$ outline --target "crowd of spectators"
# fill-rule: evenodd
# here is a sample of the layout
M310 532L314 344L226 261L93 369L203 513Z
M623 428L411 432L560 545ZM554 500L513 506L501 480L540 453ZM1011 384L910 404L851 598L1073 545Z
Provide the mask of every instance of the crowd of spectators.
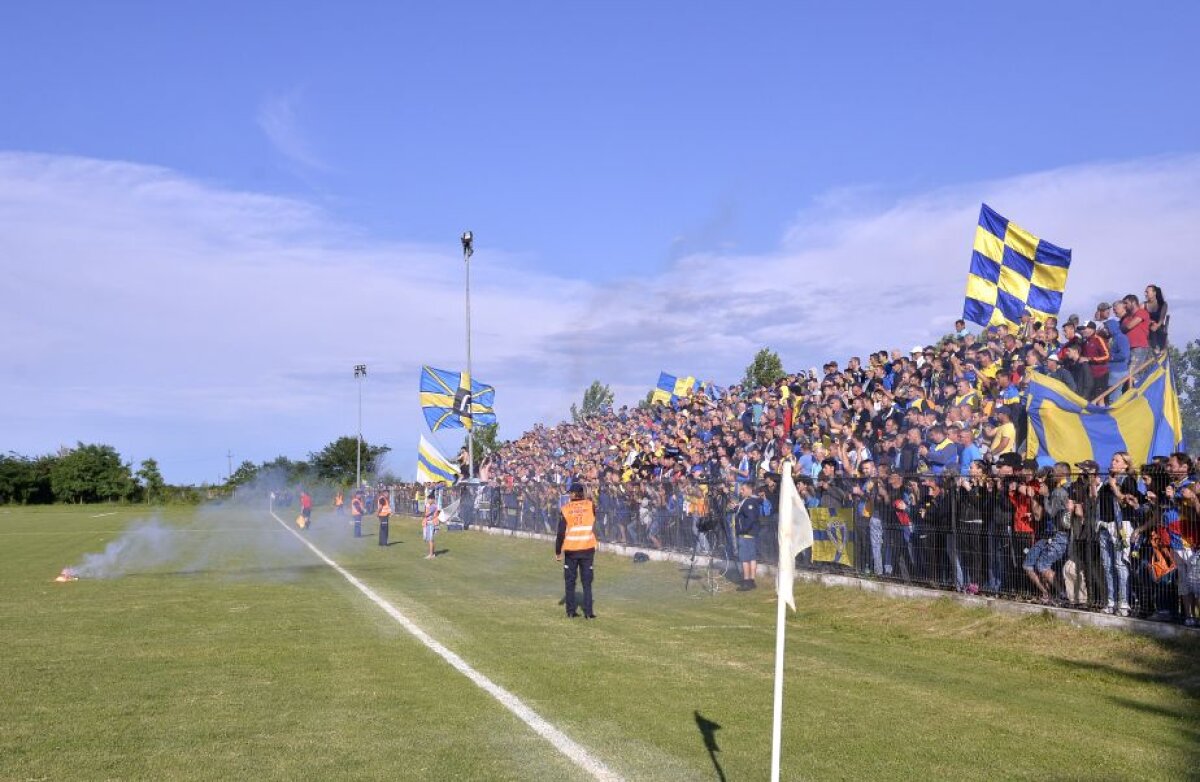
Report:
M973 334L963 321L937 344L914 346L910 351L884 350L782 377L766 385L707 386L673 402L607 410L576 423L536 427L504 445L482 465L480 476L514 512L551 505L571 480L591 487L598 501L601 531L611 540L661 546L667 526L684 519L683 535L672 535L670 545L685 546L698 518L750 483L770 511L784 464L790 461L797 486L808 505L853 517L859 571L966 591L992 593L1196 622L1194 594L1200 587L1198 524L1200 502L1192 485L1193 461L1183 452L1147 465L1132 464L1128 454L1117 454L1107 466L1090 462L1046 468L1022 456L1027 427L1023 396L1032 372L1049 374L1086 399L1105 405L1146 374L1154 356L1167 345L1168 309L1162 290L1151 284L1142 299L1133 294L1097 305L1093 318L1037 321L1027 314L1017 327L993 326Z

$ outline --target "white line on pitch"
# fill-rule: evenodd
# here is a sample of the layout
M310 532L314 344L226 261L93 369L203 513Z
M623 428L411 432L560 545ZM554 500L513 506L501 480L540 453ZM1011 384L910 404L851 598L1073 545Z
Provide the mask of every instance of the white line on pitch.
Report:
M91 518L99 518L116 515L116 512L107 512L109 513L104 513L92 515Z
M556 747L562 754L598 780L620 782L622 778L579 744L524 704L520 699L473 668L458 655L434 639L390 603L337 563L271 511L271 516L288 532L298 539L319 558L332 568L428 648L440 656L453 667L494 698L537 733Z

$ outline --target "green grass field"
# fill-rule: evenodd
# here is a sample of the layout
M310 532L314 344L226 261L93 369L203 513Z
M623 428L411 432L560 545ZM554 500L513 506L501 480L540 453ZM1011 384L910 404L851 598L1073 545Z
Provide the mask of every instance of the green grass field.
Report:
M169 561L110 580L51 583L59 569L103 548L129 525L156 512L116 508L0 509L0 779L587 779L586 773L415 639L258 509L171 510L157 513L179 546ZM1196 779L1200 767L1200 645L1073 628L1043 617L1014 618L937 602L891 600L851 590L797 585L797 613L789 617L783 771L785 779ZM597 566L597 622L563 618L560 573L548 544L473 533L442 533L439 559L426 562L416 520L398 519L387 549L350 537L346 522L320 516L310 536L317 545L436 638L629 780L764 779L768 776L774 635L773 592L684 594L680 566L600 555ZM719 724L711 757L696 717Z

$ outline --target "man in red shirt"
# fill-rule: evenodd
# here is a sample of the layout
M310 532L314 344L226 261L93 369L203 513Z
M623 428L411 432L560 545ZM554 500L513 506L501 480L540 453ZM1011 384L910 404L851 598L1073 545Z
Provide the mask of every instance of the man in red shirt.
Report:
M1088 321L1082 326L1083 344L1081 350L1080 362L1086 364L1090 371L1091 379L1091 389L1087 396L1093 397L1104 392L1108 387L1110 352L1107 342L1097 334L1097 324L1093 321Z
M304 522L301 528L306 529L311 525L312 503L312 497L302 488L300 498L301 516Z
M1147 370L1141 366L1150 358L1149 333L1150 315L1134 294L1129 294L1124 297L1126 314L1122 318L1120 326L1129 341L1130 351L1130 368L1131 376L1137 370L1134 382L1138 383L1148 374Z

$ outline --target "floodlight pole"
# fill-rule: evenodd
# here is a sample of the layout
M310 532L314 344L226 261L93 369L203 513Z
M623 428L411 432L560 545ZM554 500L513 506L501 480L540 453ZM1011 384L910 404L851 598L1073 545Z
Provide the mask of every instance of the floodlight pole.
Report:
M474 425L473 416L474 403L471 397L473 381L471 354L471 316L470 293L470 259L473 253L473 233L468 230L463 233L461 237L465 269L465 304L466 336L466 370L468 386L466 390L469 395L467 437L468 463L468 479L473 479L475 475L473 459L473 429Z
M367 372L367 368L365 364L359 364L354 366L354 376L357 382L358 390L358 418L357 441L356 464L356 478L355 491L357 492L361 487L361 458L362 436L362 399L361 386L362 378L366 376Z

